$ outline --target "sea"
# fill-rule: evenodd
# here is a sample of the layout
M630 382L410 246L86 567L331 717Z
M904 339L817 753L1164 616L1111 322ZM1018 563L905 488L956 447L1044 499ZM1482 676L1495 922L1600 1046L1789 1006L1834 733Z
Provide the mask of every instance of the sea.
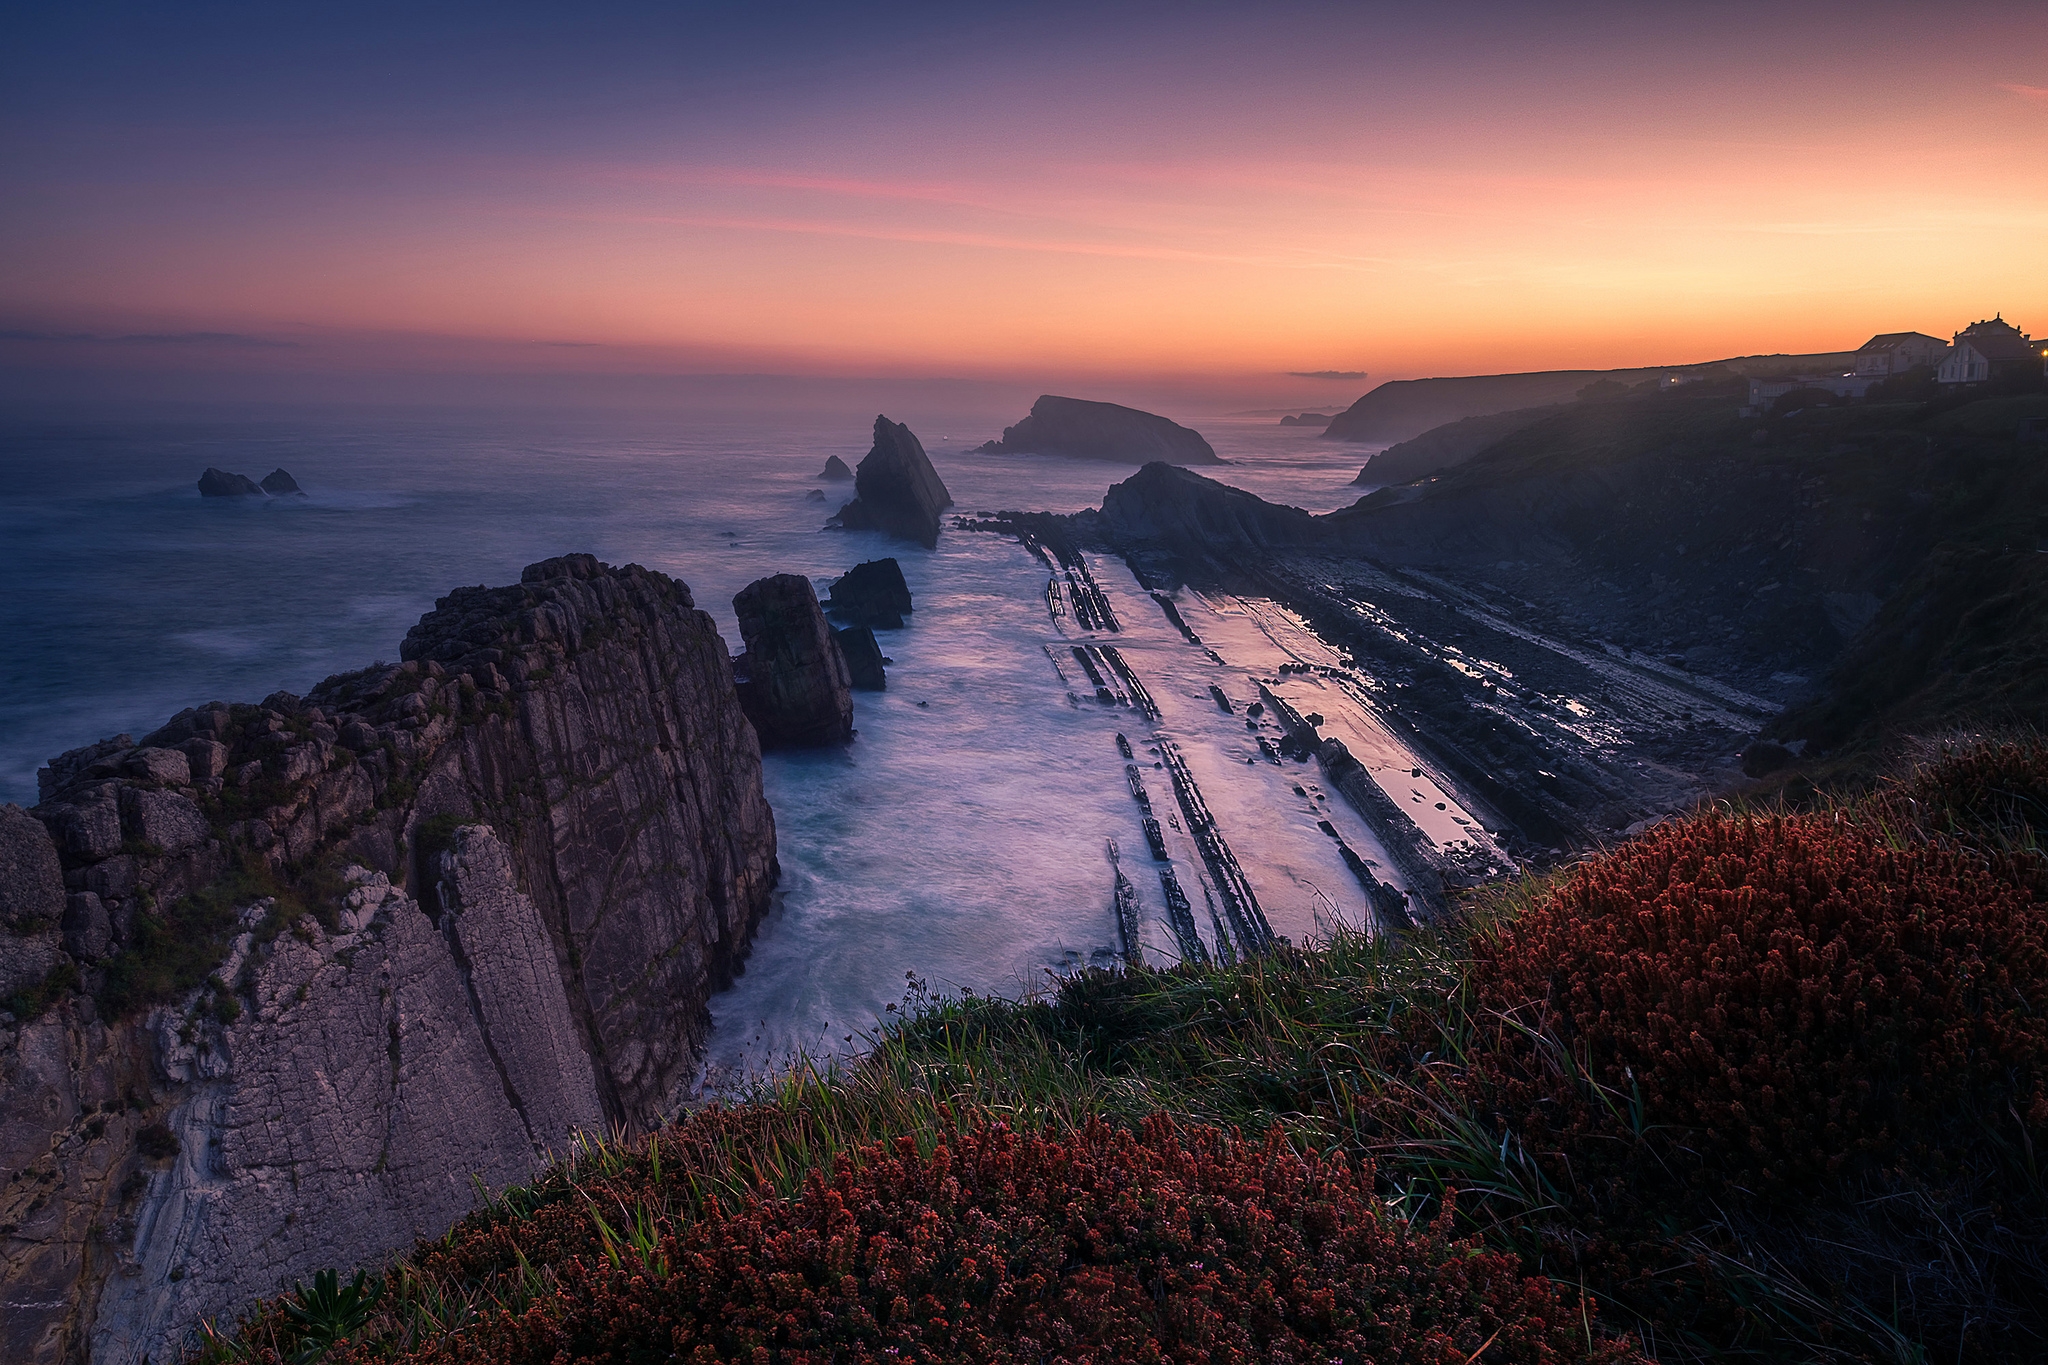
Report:
M851 488L818 479L829 455L855 465L870 445L870 422L846 416L436 410L128 408L108 411L23 410L0 415L0 535L12 576L0 615L0 800L34 804L37 768L58 752L120 732L142 735L186 705L306 691L328 674L395 658L407 628L452 586L514 582L525 564L571 551L655 569L685 581L737 651L733 594L764 574L803 572L820 587L864 559L897 557L917 605L904 629L879 633L890 665L886 692L856 694L856 740L841 749L769 754L764 779L777 824L782 880L738 983L715 999L705 1083L728 1087L783 1066L798 1052L821 1058L857 1052L892 1005L921 990L1027 995L1083 963L1112 961L1120 950L1108 846L1113 840L1149 914L1146 956L1173 955L1116 735L1128 732L1161 800L1172 802L1156 745L1173 734L1279 933L1306 940L1363 915L1362 896L1321 826L1334 819L1366 851L1372 835L1300 773L1264 760L1243 714L1259 671L1300 655L1273 605L1183 596L1182 609L1211 637L1249 641L1231 670L1189 645L1115 558L1092 563L1125 628L1114 640L1145 676L1163 714L1156 726L1081 687L1069 648L1080 627L1048 610L1046 568L1012 537L946 528L935 550L823 525ZM956 501L949 515L1087 509L1134 469L1109 463L976 452L1016 412L908 418ZM1262 418L1198 423L1229 465L1204 471L1264 498L1321 512L1350 504L1364 451ZM259 478L282 466L305 488L305 498L202 499L195 480L209 465Z

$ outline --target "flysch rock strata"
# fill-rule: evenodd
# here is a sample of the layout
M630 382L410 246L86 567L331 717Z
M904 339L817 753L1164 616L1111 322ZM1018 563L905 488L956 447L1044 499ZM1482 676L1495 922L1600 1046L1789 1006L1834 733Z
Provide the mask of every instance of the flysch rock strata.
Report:
M518 586L452 592L406 637L402 662L330 678L305 699L275 693L260 706L194 708L137 744L125 735L54 760L35 811L0 810L0 861L28 872L0 927L0 964L56 959L36 984L16 987L0 1024L0 1355L11 1362L168 1360L198 1328L321 1268L366 1264L444 1229L473 1206L476 1190L526 1179L580 1130L649 1127L669 1113L692 1080L710 993L734 972L776 877L774 826L761 789L759 747L735 695L726 646L680 582L572 555L529 567ZM172 936L196 936L211 950L205 982L146 992L138 968Z

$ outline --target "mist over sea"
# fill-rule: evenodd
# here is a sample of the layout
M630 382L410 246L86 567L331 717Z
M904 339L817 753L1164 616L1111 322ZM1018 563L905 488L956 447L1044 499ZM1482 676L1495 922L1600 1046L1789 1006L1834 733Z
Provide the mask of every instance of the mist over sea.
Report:
M1113 943L1103 837L1132 838L1131 798L1102 765L1128 715L1070 703L1048 663L1044 570L1012 539L946 529L936 550L820 527L852 490L814 477L834 453L853 465L866 453L871 417L731 417L274 409L252 415L169 409L113 415L0 414L0 532L13 578L0 604L0 800L34 804L36 768L57 752L123 731L140 736L186 705L306 691L328 674L396 658L406 629L452 586L514 582L526 563L577 550L681 578L737 651L731 596L754 577L806 573L820 587L861 560L893 554L902 564L918 608L905 630L879 633L892 663L887 693L856 695L857 740L845 750L768 755L765 784L777 820L783 881L740 984L714 1001L713 1073L768 1067L793 1048L841 1049L903 993L907 971L934 986L1015 993ZM963 513L1089 508L1131 466L972 453L1021 411L926 416L906 412ZM1203 472L1272 500L1323 511L1351 503L1362 451L1266 420L1198 423L1231 466ZM201 499L194 482L209 464L257 478L282 465L309 492L305 499Z

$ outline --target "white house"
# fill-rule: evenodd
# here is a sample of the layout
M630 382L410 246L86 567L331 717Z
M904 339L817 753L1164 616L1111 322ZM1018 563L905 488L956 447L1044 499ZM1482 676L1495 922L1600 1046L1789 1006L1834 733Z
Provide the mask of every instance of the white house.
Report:
M1945 351L1937 373L1938 382L1947 385L1981 383L2019 368L2032 366L2041 356L2044 348L2012 325L2004 322L2001 315L1991 320L1977 322L1957 333L1951 346Z
M1875 335L1855 352L1855 373L1860 376L1886 377L1902 373L1918 365L1939 365L1949 345L1933 336L1916 332L1901 332Z

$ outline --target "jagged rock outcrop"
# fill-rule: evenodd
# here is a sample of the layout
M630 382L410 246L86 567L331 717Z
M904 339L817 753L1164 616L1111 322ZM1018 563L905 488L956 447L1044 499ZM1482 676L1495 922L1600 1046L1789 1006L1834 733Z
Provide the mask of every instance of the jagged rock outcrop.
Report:
M872 629L862 624L838 629L834 634L847 668L851 685L855 690L886 691L885 659Z
M855 478L854 472L841 457L835 455L828 457L823 470L815 477L828 481L848 481Z
M844 529L873 529L932 548L936 545L941 512L953 502L917 437L906 426L877 415L873 446L856 471L856 497L842 507L833 520Z
M273 496L303 495L303 491L291 474L280 467L275 469L261 480L260 487L264 492Z
M851 680L846 663L809 580L801 575L782 574L754 581L734 597L734 606L746 650L734 664L740 701L764 749L822 746L846 742L852 735Z
M208 467L198 481L198 489L202 496L211 497L264 496L264 489L254 481L241 474L230 473L214 467Z
M1178 465L1203 465L1224 463L1201 435L1164 417L1120 405L1044 394L1036 400L1027 418L1004 430L1001 440L986 443L977 449L990 453L1036 453L1141 464L1157 461Z
M831 584L825 606L826 612L843 620L877 629L894 629L903 627L903 618L913 612L912 597L898 561L892 557L861 563Z
M1317 535L1316 521L1304 510L1267 503L1257 497L1169 464L1156 462L1106 491L1102 508L1102 526L1118 544L1156 544L1198 557L1218 550L1300 547Z
M691 1082L710 992L734 971L775 879L773 823L761 790L758 743L739 705L724 644L682 584L635 566L613 569L584 554L532 565L517 586L452 592L405 639L402 662L329 678L308 696L188 709L138 745L124 736L53 761L32 817L0 810L0 860L29 869L37 923L48 916L48 856L61 865L62 961L44 979L39 1013L0 1016L0 1303L0 1359L25 1361L169 1359L197 1324L323 1267L362 1263L444 1229L473 1203L472 1171L493 1186L524 1178L582 1127L656 1124Z

